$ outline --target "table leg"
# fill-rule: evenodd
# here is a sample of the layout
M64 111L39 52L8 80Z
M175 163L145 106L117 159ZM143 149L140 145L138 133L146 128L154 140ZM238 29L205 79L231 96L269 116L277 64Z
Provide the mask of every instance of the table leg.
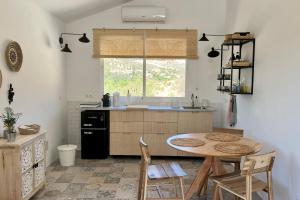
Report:
M226 172L223 165L219 159L217 158L213 158L212 164L213 174L213 175L217 176L225 174ZM212 192L213 190L213 200L220 200L220 194L217 188L216 189L216 185L214 184L213 188Z
M213 158L211 157L206 157L197 174L193 182L190 187L187 191L185 195L185 199L187 200L191 199L192 195L197 192L198 193L202 188L205 183L206 180L209 175L209 173L213 163Z

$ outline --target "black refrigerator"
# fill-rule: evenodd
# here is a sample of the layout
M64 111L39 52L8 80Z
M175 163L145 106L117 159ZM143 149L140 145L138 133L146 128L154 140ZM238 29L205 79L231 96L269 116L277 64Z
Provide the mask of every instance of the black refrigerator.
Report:
M108 157L109 153L109 111L105 110L85 110L81 112L81 159L104 159Z

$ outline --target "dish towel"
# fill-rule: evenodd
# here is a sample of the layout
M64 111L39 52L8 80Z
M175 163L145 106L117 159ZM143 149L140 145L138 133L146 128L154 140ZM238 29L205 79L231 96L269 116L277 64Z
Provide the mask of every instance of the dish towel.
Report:
M236 96L234 95L230 95L229 106L228 105L227 121L229 125L229 126L234 127L236 125L237 121L237 109Z

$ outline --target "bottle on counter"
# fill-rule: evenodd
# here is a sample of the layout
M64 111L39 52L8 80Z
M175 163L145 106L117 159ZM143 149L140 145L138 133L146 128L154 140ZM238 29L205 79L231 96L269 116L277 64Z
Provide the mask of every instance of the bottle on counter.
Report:
M130 105L131 101L131 95L129 90L128 89L127 96L127 105Z

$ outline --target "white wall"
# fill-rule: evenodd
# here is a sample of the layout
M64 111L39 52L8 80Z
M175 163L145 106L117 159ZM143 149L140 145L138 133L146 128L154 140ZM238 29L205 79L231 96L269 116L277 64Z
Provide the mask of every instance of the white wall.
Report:
M238 127L245 129L247 136L254 138L261 142L268 149L275 149L278 153L274 167L275 199L280 200L300 200L300 153L299 149L300 111L299 103L300 101L299 88L300 84L299 51L300 41L299 37L300 29L300 16L299 14L300 2L296 0L285 1L279 0L228 0L227 9L227 18L231 32L236 31L252 31L256 36L256 56L254 96L238 96Z
M224 28L225 8L225 2L205 0L200 1L196 0L189 0L188 2L180 0L136 0L129 3L131 5L155 5L167 7L168 17L167 22L163 24L157 24L157 28L181 28L198 29L199 36L204 31L212 33L222 33ZM68 39L73 52L67 58L68 67L67 78L68 83L67 85L68 101L100 101L100 97L103 92L103 74L101 69L100 60L91 58L92 54L92 43L86 44L79 43L76 36L72 39ZM220 104L220 95L216 90L217 85L216 76L219 69L218 64L220 59L209 59L206 55L211 46L215 44L214 42L206 43L199 43L199 60L189 60L187 64L187 89L186 93L188 100L192 92L197 93L200 99L207 98L216 104ZM155 23L122 23L121 16L121 6L72 22L66 25L67 32L86 32L91 40L92 38L92 29L95 28L155 28ZM220 124L223 119L216 118L216 124ZM196 88L198 88L198 92L195 92Z
M0 24L1 28L0 35L0 67L3 77L3 84L0 90L0 108L1 112L8 105L7 96L8 84L12 83L15 90L15 99L11 106L16 112L22 112L23 114L18 124L39 123L43 129L48 131L47 135L49 140L48 163L50 163L56 159L57 155L55 147L63 142L66 130L65 119L66 100L65 73L65 59L63 55L59 50L58 39L59 34L64 30L64 24L60 21L46 12L29 0L24 1L16 0L0 0ZM23 64L19 73L11 72L6 65L4 53L7 44L9 40L14 40L18 42L22 48L23 54Z

